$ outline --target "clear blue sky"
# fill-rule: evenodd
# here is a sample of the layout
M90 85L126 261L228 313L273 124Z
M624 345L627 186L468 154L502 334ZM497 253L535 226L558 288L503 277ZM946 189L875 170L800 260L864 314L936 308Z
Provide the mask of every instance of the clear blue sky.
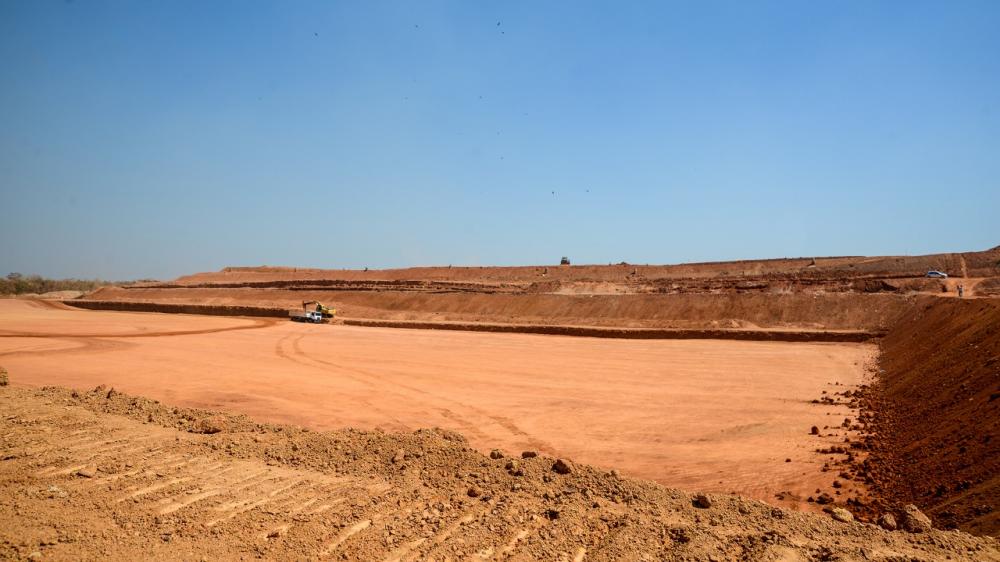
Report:
M659 263L787 256L919 253L984 249L1000 241L1000 2L835 1L731 2L335 2L0 0L0 275L10 271L58 276L165 277L235 265L370 267L555 263L564 254L577 263Z

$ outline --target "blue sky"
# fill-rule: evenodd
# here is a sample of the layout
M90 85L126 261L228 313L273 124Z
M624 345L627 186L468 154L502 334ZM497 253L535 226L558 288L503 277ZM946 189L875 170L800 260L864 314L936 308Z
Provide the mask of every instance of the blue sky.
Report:
M292 265L330 268L553 263L566 254L576 263L661 263L789 256L920 253L985 249L1000 241L1000 2L981 2L337 2L128 2L0 0L0 271L109 278L168 277L232 265Z

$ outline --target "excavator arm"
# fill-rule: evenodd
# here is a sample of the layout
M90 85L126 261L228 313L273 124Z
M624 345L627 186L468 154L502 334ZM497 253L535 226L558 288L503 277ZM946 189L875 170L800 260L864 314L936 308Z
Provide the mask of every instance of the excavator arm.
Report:
M314 311L321 313L325 318L331 318L335 316L336 310L328 307L324 305L318 301L303 301L302 305L304 311L308 311L309 305L315 305Z

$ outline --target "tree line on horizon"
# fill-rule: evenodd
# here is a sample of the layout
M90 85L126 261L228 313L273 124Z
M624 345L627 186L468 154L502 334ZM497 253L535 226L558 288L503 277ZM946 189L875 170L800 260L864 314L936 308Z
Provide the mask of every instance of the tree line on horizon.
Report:
M46 278L36 274L29 275L13 272L0 279L0 294L5 295L39 294L57 291L75 291L88 292L104 286L128 284L132 282L121 282L96 279L79 279L75 278L57 279Z

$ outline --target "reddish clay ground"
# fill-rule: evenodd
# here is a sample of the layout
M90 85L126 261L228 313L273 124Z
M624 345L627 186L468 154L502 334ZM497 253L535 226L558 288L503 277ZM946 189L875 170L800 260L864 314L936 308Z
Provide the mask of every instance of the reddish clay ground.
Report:
M823 429L823 438L809 435L810 425L837 427L851 412L843 407L815 405L810 400L861 383L875 348L865 344L821 344L692 340L646 341L303 325L285 321L72 310L27 301L1 300L0 360L22 385L59 385L86 390L100 384L175 404L245 413L257 419L331 430L348 426L402 431L437 426L462 432L480 452L497 448L512 454L529 449L607 468L683 489L736 493L777 503L775 493L787 492L783 505L799 508L813 505L800 501L820 488L832 493L833 474L819 471L825 460L813 450L844 440L843 431Z
M1000 560L995 540L933 529L917 533L888 531L852 520L844 511L838 520L824 514L794 513L751 500L721 495L697 496L542 455L526 458L481 454L468 447L461 436L440 429L403 434L346 430L323 432L255 423L247 419L179 408L101 388L87 392L0 386L0 559L55 560L335 560L438 561L533 560L574 561L867 560L889 562L904 560Z

